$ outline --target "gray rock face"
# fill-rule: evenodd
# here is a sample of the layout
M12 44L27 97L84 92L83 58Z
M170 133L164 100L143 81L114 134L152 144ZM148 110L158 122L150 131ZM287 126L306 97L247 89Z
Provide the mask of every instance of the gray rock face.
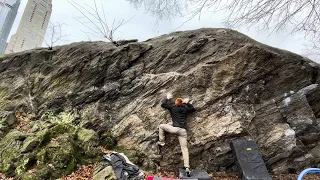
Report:
M109 134L116 138L118 147L136 151L139 158L138 165L151 169L159 166L168 168L182 166L181 153L177 138L167 135L167 145L160 157L155 155L154 144L157 140L157 128L160 123L170 123L170 115L159 105L167 92L172 92L175 97L189 97L198 111L189 117L188 128L188 140L190 151L191 166L212 171L235 171L235 161L228 143L233 139L243 137L254 139L260 147L261 152L269 170L283 173L313 166L319 166L320 111L319 69L319 65L298 55L261 44L238 32L227 29L202 29L194 31L177 32L151 39L145 42L128 41L117 48L110 43L100 42L74 43L70 45L55 47L53 51L38 50L9 55L5 58L0 59L0 109L5 110L22 109L39 117L48 111L55 113L71 112L75 118L73 122L84 128L96 131L98 135Z

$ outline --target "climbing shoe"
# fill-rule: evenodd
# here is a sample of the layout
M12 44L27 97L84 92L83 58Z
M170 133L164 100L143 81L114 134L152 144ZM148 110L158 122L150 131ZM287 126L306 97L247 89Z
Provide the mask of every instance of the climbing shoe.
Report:
M185 172L188 177L190 177L191 172L189 167L185 167Z
M158 141L157 144L159 146L164 147L165 145L165 143L163 142Z

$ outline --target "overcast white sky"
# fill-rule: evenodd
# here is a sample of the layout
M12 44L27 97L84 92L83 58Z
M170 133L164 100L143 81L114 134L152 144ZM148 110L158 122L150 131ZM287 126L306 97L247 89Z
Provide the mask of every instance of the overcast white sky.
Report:
M187 23L179 29L177 29L186 19L178 17L169 21L160 21L158 28L155 28L156 19L142 9L137 10L125 0L103 0L104 4L104 7L108 21L112 22L114 18L119 20L123 19L127 20L133 17L125 26L121 27L120 32L116 35L120 39L138 39L141 41L177 30L185 30L196 29L205 27L210 28L219 28L224 27L222 22L226 13L222 13L211 16L211 13L202 13L201 19L195 18ZM71 36L67 37L64 42L60 42L57 44L68 44L72 42L85 41L89 40L86 34L81 31L87 31L87 29L73 18L82 16L76 9L65 0L53 0L53 12L51 16L51 22L58 22L68 24L64 28L66 34L71 34ZM255 29L248 30L245 26L242 28L237 30L260 42L276 47L294 52L300 54L304 54L304 44L308 43L304 39L302 34L291 35L287 32L270 35L270 32L259 32ZM22 0L19 10L8 40L10 39L11 35L15 33L27 2L27 0ZM94 0L74 0L81 4L87 3ZM93 37L91 37L91 40L103 40Z

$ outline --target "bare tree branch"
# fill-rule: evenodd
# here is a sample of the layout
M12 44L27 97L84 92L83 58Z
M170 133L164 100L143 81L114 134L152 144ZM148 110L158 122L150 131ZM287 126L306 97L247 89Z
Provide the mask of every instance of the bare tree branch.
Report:
M187 5L186 1L182 0L128 0L129 2L137 8L139 7L143 7L149 12L153 15L157 17L161 20L166 19L170 19L174 17L182 15L184 10L187 6Z
M82 31L89 37L90 40L89 34L95 36L95 37L104 38L108 40L114 44L115 46L119 46L115 40L115 34L118 30L121 27L131 20L132 18L127 21L123 19L119 21L114 20L111 27L109 25L107 21L106 15L102 1L100 1L101 5L101 9L99 9L98 5L96 1L96 0L93 1L93 7L88 4L81 5L73 0L67 0L69 3L81 13L83 17L79 18L74 18L91 32L86 32ZM85 18L85 21L81 20Z
M49 27L48 25L46 36L44 37L42 37L48 47L49 50L52 50L54 45L58 42L65 41L64 38L70 36L70 35L65 34L64 35L62 27L66 25L65 23L61 23L57 22L58 23L54 24L51 22L49 22Z
M88 38L89 41L91 41L91 39L89 35L87 35L91 32L86 32L82 30L80 30L84 33L85 33Z
M211 15L224 10L227 14L227 19L223 22L229 27L244 27L242 26L250 27L254 26L264 31L269 30L271 33L278 32L289 29L291 33L303 32L306 36L310 38L318 44L319 44L320 40L320 0L127 0L137 8L144 7L147 11L160 20L166 19L170 19L177 16L187 17L187 20L182 23L177 29L197 16L201 18L202 12L207 11L211 12ZM320 47L319 45L311 47Z

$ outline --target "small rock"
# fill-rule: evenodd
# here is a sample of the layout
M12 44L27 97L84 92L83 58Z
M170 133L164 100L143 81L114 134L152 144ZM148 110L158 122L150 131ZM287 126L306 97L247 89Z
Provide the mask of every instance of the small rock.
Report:
M138 39L133 39L129 40L120 40L115 42L120 46L127 44L132 43L138 42Z
M98 135L95 131L87 129L81 128L83 129L80 129L77 133L78 140L79 140L84 143L90 143L94 146L96 146L98 142Z
M193 53L199 50L208 42L208 38L199 38L201 39L197 39L194 43L193 41L187 48L185 52L186 53Z
M24 143L22 147L21 152L24 153L28 152L34 149L40 142L38 137L30 136L24 141Z
M31 129L30 131L33 133L37 132L40 128L38 124L34 124L34 125Z
M105 179L112 180L117 180L116 176L113 170L112 166L108 166L106 167L100 171L98 172L94 172L97 173L93 175L93 180L107 180Z
M14 112L6 111L0 111L0 122L6 123L8 126L12 126L17 123L18 123L18 119L16 117Z

